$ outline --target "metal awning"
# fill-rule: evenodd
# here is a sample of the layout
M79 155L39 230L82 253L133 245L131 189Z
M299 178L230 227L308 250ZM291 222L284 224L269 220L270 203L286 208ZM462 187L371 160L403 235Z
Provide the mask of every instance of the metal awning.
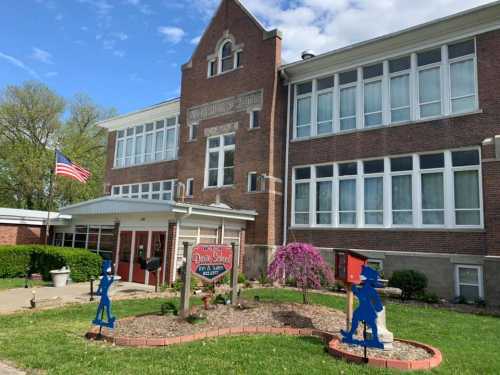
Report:
M171 201L163 201L147 199L138 199L115 197L108 196L64 207L60 209L61 214L77 216L80 215L111 215L137 213L170 213L181 216L190 215L196 215L250 221L254 221L257 213L251 210L240 210L214 205L206 205L182 203Z

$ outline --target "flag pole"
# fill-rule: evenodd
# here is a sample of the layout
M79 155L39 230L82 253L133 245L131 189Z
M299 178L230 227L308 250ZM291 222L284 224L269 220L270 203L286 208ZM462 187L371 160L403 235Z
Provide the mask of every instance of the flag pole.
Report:
M51 169L49 179L49 192L47 208L46 232L45 235L45 245L48 245L49 238L50 224L50 214L53 203L53 193L55 182L55 169L57 162L57 150L54 150L54 163Z

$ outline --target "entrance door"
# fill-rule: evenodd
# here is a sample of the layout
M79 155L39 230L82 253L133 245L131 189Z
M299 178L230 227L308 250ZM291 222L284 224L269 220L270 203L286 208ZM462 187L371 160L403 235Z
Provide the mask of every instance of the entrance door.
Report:
M139 231L135 233L134 263L133 266L132 281L138 283L145 283L145 270L141 269L141 264L140 266L139 260L140 256L147 258L148 240L148 234L150 233L145 231L141 232Z
M117 274L121 277L123 281L129 281L129 271L132 243L132 231L121 231L120 234L119 257L118 267Z
M165 269L164 265L166 264L165 259L166 255L165 248L166 232L152 232L152 240L151 257L159 257L161 260L161 267L162 267L161 271L158 275L159 279L159 282L161 285L164 279ZM156 273L150 272L149 275L149 285L156 285L156 277L157 277Z

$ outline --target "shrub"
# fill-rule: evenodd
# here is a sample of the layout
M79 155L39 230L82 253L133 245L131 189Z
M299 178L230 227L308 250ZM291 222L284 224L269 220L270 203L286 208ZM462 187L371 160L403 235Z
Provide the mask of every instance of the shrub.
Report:
M439 299L438 295L434 293L423 292L418 294L417 293L416 297L419 301L424 302L430 304L434 304L439 303Z
M240 272L238 275L238 282L239 284L243 284L245 283L247 279L245 275L246 274L244 274Z
M92 276L97 277L100 273L101 264L102 260L99 256L87 250L82 249L66 248L50 246L32 245L8 246L0 246L0 278L17 277L25 275L28 268L30 273L40 273L46 281L51 279L50 270L59 269L65 266L69 267L71 271L71 279L76 282L81 282L88 281Z
M334 279L332 271L319 252L315 247L309 244L299 243L292 243L278 249L274 259L269 267L268 276L272 281L281 281L290 279L294 280L298 288L302 289L304 304L308 303L308 289L319 289L323 286L322 283L328 285L332 283Z
M173 285L173 289L177 292L180 292L182 288L182 280L181 278L177 278L174 283ZM190 279L190 290L193 291L198 287L198 280L197 278L192 276Z
M412 270L404 270L400 271L395 271L392 275L389 281L389 286L392 287L398 288L402 290L401 299L404 300L408 300L412 298L415 294L424 292L427 286L428 281L426 276L422 273L418 271Z

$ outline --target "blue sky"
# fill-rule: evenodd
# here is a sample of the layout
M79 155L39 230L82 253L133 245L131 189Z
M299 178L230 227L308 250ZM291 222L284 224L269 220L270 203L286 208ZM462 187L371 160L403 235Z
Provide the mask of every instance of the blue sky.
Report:
M203 31L217 5L219 0L1 0L0 5L0 88L32 79L41 80L63 97L70 98L77 93L86 93L99 105L116 108L119 113L126 113L179 95L180 79L180 66L189 59L197 40ZM284 32L284 60L291 61L297 59L301 50L312 49L319 53L400 29L488 2L484 0L376 0L242 0L267 28L278 27Z

